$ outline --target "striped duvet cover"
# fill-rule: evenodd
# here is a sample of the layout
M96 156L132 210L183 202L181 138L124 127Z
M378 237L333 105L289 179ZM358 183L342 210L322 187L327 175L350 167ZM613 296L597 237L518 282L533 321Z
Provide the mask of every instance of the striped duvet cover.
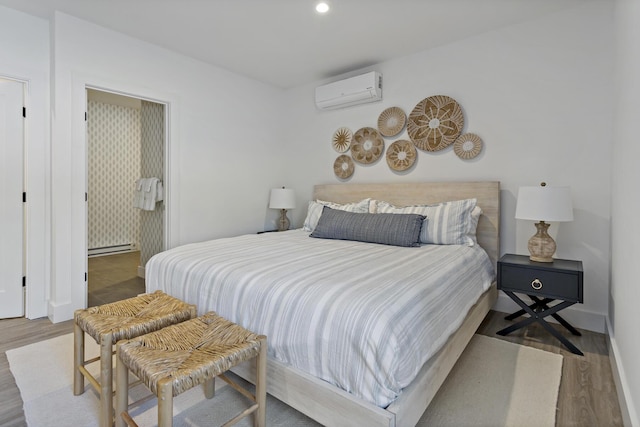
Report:
M413 379L426 361L435 354L458 327L481 294L489 288L495 274L488 256L480 247L427 245L408 248L358 242L310 238L304 230L292 230L287 232L247 235L185 245L154 255L146 265L147 291L161 290L190 303L197 304L199 314L212 311L255 332L267 335L270 357L309 373L380 407L389 405Z

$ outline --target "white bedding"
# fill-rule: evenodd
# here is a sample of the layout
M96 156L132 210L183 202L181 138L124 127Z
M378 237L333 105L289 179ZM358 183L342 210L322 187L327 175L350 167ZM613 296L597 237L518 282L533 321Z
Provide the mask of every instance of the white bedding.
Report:
M488 257L481 247L427 245L410 248L346 241L310 238L302 229L284 232L247 235L181 246L155 255L146 265L146 291L160 290L190 303L197 304L199 314L212 311L255 332L267 335L270 356L327 381L382 408L390 404L413 379L422 366L445 342L458 327L481 294L489 288L495 273Z

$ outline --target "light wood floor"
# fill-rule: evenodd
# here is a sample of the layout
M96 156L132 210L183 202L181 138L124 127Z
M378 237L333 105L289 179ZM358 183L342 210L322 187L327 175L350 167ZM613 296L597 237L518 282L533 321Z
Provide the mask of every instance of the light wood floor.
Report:
M544 330L540 325L536 324L520 329L505 337L494 334L514 322L504 320L505 313L491 311L478 329L477 333L544 350L561 354L563 358L562 378L559 391L556 427L578 427L593 426L612 427L623 426L623 423L609 360L605 335L589 331L581 330L582 336L573 336L560 325L554 325L559 331L583 352L584 356L575 355L569 351L556 339Z
M13 377L10 372L6 354L8 350L73 332L73 322L69 321L53 324L46 318L31 320L18 318L0 320L0 427L27 426L22 408L23 403ZM88 258L88 306L95 306L128 298L144 292L145 288L144 279L137 277L137 268L139 264L140 256L139 252L119 254Z
M603 334L581 330L583 336L575 337L566 332L566 336L585 353L584 357L575 355L566 350L559 342L538 325L519 330L506 337L500 337L494 333L510 323L504 320L505 313L491 311L478 330L478 333L564 355L563 368L559 394L556 422L557 427L586 426L614 427L623 425L610 366L605 338ZM47 318L35 320L15 319L0 320L0 401L0 426L26 426L19 391L10 372L5 352L10 349L72 332L72 321L52 324Z
M140 264L140 252L133 252L88 258L88 306L94 306L125 299L139 294L145 291L145 280L137 276L137 269Z

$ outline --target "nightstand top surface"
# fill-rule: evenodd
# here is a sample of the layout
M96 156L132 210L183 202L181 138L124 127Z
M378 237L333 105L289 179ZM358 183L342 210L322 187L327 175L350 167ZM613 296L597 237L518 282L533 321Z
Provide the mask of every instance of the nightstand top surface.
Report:
M559 270L583 271L582 261L561 259L554 259L553 262L545 263L547 262L539 262L531 261L527 255L506 254L499 259L499 263L516 265L542 269Z

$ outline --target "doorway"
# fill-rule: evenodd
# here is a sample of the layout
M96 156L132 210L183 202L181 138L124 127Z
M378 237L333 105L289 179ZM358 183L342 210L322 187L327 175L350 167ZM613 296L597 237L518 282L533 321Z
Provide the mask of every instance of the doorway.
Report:
M149 258L164 249L164 197L158 196L159 201L142 209L134 206L134 193L137 183L142 178L158 178L158 182L164 183L164 174L166 138L165 125L165 105L127 95L87 88L87 208L88 306L99 305L127 298L144 292L144 268Z

